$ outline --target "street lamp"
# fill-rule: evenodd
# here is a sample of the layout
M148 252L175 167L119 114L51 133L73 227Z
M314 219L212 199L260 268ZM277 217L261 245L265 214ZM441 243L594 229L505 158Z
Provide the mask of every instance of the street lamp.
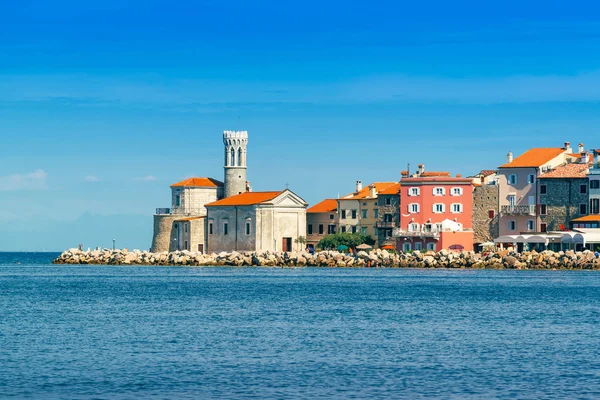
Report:
M116 239L113 239L113 252L115 249L115 245Z

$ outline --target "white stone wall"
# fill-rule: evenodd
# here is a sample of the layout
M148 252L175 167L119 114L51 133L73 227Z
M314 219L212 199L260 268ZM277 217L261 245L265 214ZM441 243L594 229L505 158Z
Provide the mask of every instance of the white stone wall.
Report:
M205 205L223 198L223 187L213 187L209 188L203 187L172 187L172 207L173 213L177 213L186 215L203 216L207 214ZM180 194L180 206L176 207L176 196Z
M260 206L220 207L210 207L208 214L208 224L213 223L213 234L208 236L208 252L235 251L275 250L282 250L283 238L291 237L294 250L300 250L305 245L300 245L294 242L300 236L306 237L306 207L281 207L268 205ZM228 221L229 230L228 235L223 235L223 224ZM251 227L250 235L246 235L246 221L250 221Z

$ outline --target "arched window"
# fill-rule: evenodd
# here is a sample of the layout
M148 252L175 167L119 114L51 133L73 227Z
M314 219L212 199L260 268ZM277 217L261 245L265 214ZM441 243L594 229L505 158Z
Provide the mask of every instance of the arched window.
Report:
M238 151L238 166L242 166L242 150L241 147Z
M230 164L231 166L235 166L235 151L232 147L231 152L231 160Z

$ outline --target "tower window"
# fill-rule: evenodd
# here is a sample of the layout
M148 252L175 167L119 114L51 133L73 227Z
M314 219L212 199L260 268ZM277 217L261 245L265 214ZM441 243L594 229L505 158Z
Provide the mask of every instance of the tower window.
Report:
M241 147L238 151L238 166L242 166L242 150Z
M230 164L231 166L235 166L235 151L232 147L231 152L231 159Z

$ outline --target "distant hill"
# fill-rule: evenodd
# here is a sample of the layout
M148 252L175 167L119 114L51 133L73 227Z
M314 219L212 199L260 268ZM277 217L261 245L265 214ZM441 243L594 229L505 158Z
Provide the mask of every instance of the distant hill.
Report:
M71 221L59 221L48 219L34 218L0 223L0 251L60 251L83 244L84 249L99 247L112 248L112 238L116 239L116 247L121 248L126 247L130 249L136 248L142 250L150 248L153 230L153 221L152 216L135 215L111 215L107 216L88 214L84 214L75 220Z

